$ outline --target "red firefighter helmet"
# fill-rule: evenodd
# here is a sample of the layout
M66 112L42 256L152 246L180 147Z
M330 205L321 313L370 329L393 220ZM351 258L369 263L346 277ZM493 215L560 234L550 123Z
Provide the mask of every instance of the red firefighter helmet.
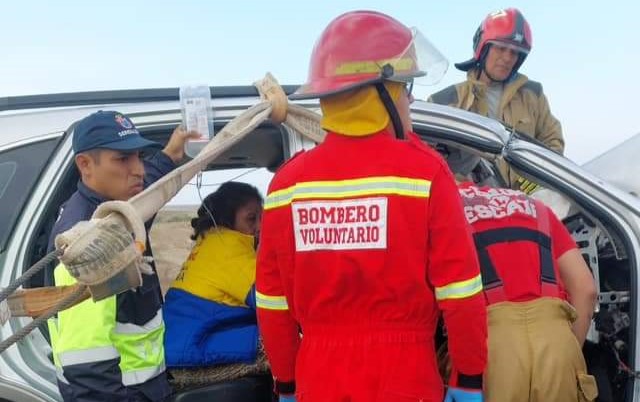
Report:
M478 28L473 39L473 45L474 55L472 59L464 62L455 64L456 68L463 71L467 71L474 67L483 65L490 44L497 43L501 45L510 47L519 52L520 56L518 61L514 67L513 72L514 74L522 63L532 48L532 35L530 27L528 23L520 11L515 8L509 8L489 14L484 20Z
M325 29L316 43L312 52L307 81L290 98L295 99L319 98L386 80L407 82L415 78L422 77L423 84L432 84L438 82L448 68L448 62L442 55L418 30L408 27L389 16L375 11L354 11L342 15L333 20ZM421 84L419 79L415 84Z

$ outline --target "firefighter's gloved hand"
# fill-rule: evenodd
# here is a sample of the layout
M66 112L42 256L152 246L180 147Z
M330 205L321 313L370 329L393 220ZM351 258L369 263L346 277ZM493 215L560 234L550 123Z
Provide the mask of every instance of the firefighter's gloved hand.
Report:
M453 387L450 386L447 391L444 402L482 402L484 401L481 389L479 390L465 389Z
M518 185L518 189L528 195L534 192L540 188L540 186L522 177L518 177L516 181Z
M292 394L288 395L284 395L280 394L279 397L279 402L295 402L297 401L295 395Z

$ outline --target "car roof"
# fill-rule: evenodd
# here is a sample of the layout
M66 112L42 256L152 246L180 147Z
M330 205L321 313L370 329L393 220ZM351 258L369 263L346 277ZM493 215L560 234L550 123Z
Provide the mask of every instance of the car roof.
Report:
M0 120L2 124L3 135L0 139L0 148L16 143L27 142L40 138L62 133L69 128L71 124L89 114L99 110L117 110L126 114L139 113L147 113L172 110L179 111L179 88L157 88L152 89L118 90L19 96L15 97L0 97ZM245 108L253 104L259 96L257 89L252 86L227 86L223 87L210 87L214 110L221 110L238 107ZM286 84L283 88L286 94L292 93L298 86Z

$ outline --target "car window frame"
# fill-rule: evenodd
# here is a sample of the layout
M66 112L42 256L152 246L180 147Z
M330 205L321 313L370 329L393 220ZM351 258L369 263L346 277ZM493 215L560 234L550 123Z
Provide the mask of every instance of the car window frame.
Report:
M44 136L25 141L0 149L0 165L4 163L11 163L15 164L11 179L0 190L0 203L8 202L15 205L14 209L7 211L4 207L0 209L0 254L5 251L9 243L15 228L27 204L49 163L60 143L62 137L57 136ZM39 155L16 155L17 152L35 152L34 147L43 147ZM4 195L10 195L16 199L6 201L2 199ZM3 161L3 157L10 157L7 161ZM5 213L9 215L3 223ZM17 159L23 158L23 164ZM24 168L31 169L25 172ZM24 175L29 177L19 177ZM15 194L16 190L20 193Z

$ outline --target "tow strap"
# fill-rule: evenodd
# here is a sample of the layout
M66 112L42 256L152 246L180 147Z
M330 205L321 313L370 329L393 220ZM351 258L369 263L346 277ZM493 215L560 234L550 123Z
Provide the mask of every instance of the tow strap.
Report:
M59 311L69 308L91 297L96 301L136 288L142 283L142 275L154 273L143 255L146 233L143 222L149 220L184 186L199 172L205 169L209 164L267 120L287 126L317 143L323 142L325 133L320 126L320 115L302 106L289 104L285 93L272 75L268 72L263 79L254 83L261 97L261 102L251 107L229 122L207 145L195 158L164 176L128 201L109 201L100 205L89 221L82 221L69 230L57 236L55 240L56 249L34 265L8 287L0 292L0 326L12 317L31 317L36 319L0 343L0 354ZM76 285L15 290L57 257L77 281Z

